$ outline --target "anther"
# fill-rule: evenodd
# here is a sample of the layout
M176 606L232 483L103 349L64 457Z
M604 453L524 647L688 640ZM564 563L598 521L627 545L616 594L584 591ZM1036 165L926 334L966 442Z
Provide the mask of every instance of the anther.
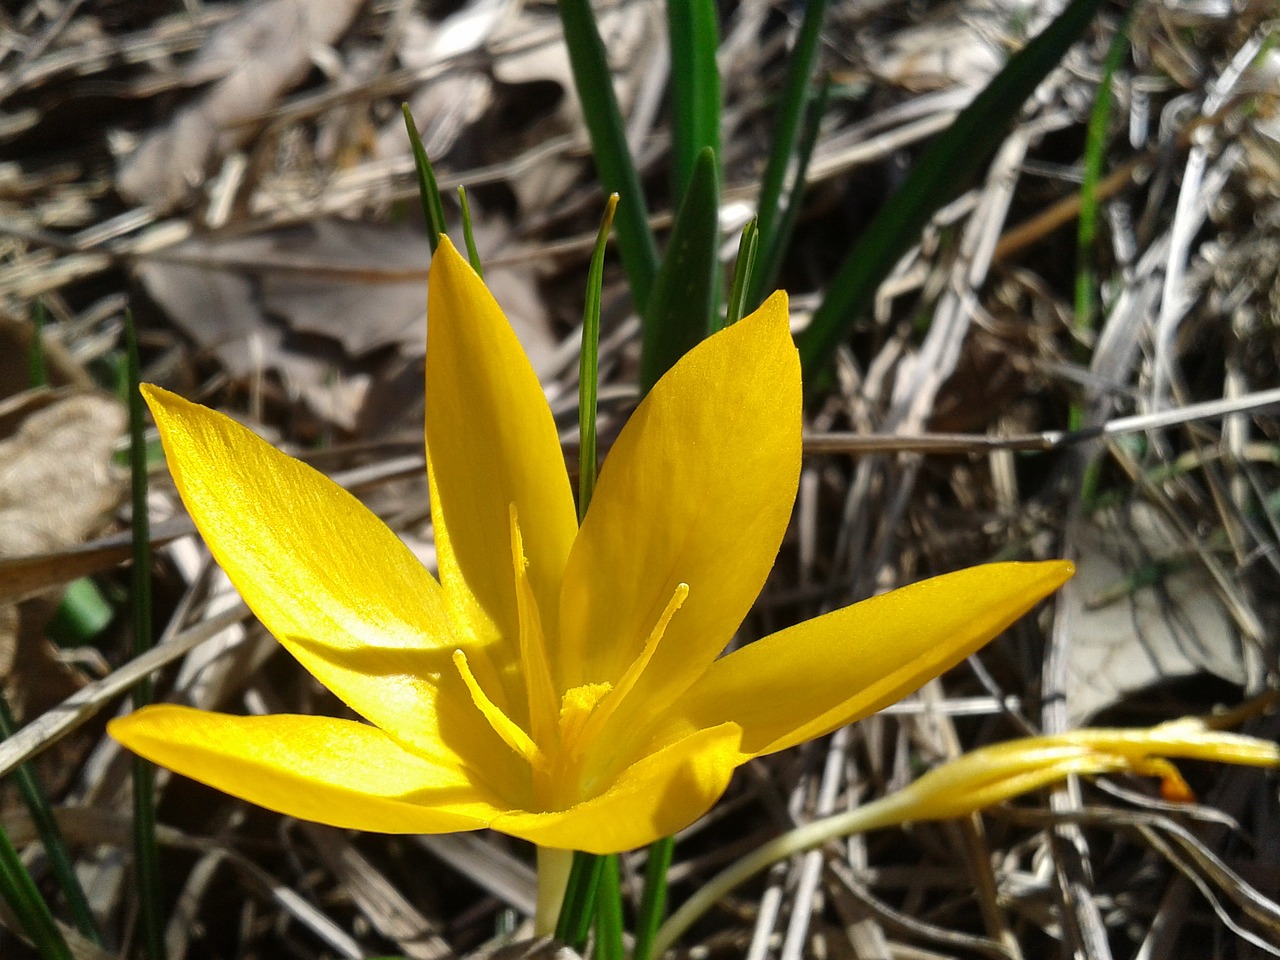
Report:
M544 766L544 759L537 745L523 729L500 710L484 692L471 670L464 652L458 648L452 655L452 660L469 692L474 703L491 727L508 746L535 767Z

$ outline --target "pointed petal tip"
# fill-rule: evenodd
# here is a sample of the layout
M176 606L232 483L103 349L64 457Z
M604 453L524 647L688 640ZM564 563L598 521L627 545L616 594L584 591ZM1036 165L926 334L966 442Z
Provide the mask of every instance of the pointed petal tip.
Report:
M431 277L435 275L445 279L451 279L457 275L457 271L461 270L475 278L476 282L484 283L475 272L470 263L458 250L446 233L439 236L439 242L432 260L432 269L428 275L428 285L430 289Z
M437 833L480 828L508 809L508 805L471 780L455 759L433 759L405 750L381 730L368 724L324 717L295 715L237 716L203 711L172 704L155 704L109 724L110 733L140 756L233 796L286 815L342 828L388 833Z
M754 311L742 320L744 324L758 323L770 335L784 335L790 340L789 298L785 290L778 290L773 293Z
M439 238L438 247L436 253L438 255L451 256L460 260L462 259L455 246L449 237L446 233L440 233Z
M786 291L782 289L778 289L768 296L757 310L767 310L771 313L778 312L785 314L789 314L789 297Z
M170 391L157 385L149 383L139 383L139 391L154 416L158 415L160 411L170 406L173 401L183 399Z
M1076 571L1075 563L1066 559L1056 559L1054 560L1042 561L1034 565L1044 570L1045 579L1052 582L1053 586L1049 588L1049 592L1058 588L1073 576Z
M114 718L108 721L106 728L108 735L126 747L130 746L129 742L131 733L140 714L148 708L143 709L121 717Z
M157 385L148 383L139 383L139 390L150 411L154 422L161 431L161 441L165 440L166 430L172 423L185 417L198 418L206 416L223 417L218 412L188 399L180 394ZM166 460L168 450L166 446Z

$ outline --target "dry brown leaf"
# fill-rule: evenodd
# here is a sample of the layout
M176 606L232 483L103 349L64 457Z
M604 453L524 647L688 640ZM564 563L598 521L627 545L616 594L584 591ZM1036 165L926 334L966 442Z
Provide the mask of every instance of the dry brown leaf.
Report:
M558 16L551 7L524 10L520 18L509 22L494 43L502 50L493 65L493 76L504 84L517 85L551 81L561 88L562 96L554 111L526 133L531 142L544 142L567 133L577 133L585 140L582 112ZM614 89L624 116L629 116L649 73L662 63L665 26L661 7L651 3L627 3L600 10L598 27L605 42L614 76ZM578 182L583 170L578 163L553 157L541 162L508 181L522 211L539 212L548 209ZM546 37L542 43L528 43L529 38ZM639 152L637 144L633 144L633 152Z
M126 531L58 550L13 557L0 557L0 610L4 609L3 605L23 600L56 586L61 586L77 578L110 569L128 560L132 554L132 532ZM194 532L194 526L184 513L151 525L151 543L154 548ZM0 673L3 673L3 655L0 653Z
M262 275L263 306L271 314L283 317L292 329L326 336L340 343L349 355L358 356L389 345L404 345L414 352L421 351L426 311L426 269L431 257L430 245L422 232L389 225L330 220L272 236L268 256L275 262L293 265L296 269L274 270Z
M1185 545L1156 511L1142 503L1128 509L1109 511L1083 527L1075 582L1087 605L1080 613L1070 650L1068 694L1068 710L1072 723L1082 723L1129 695L1155 684L1206 672L1241 686L1245 680L1239 635L1216 592L1211 577L1200 564L1184 565L1160 576L1158 583L1125 589L1137 566L1185 558Z
M24 394L0 406L0 557L33 554L70 546L101 527L122 494L122 477L112 462L113 453L125 427L125 413L119 401L100 393L61 393L42 391Z
M217 28L184 72L189 84L212 82L212 86L163 127L149 133L120 166L116 186L125 198L163 212L178 204L203 181L212 162L241 144L254 132L248 122L272 109L280 95L300 82L308 73L314 47L331 44L343 35L361 4L361 0L269 0L245 5L240 15Z
M32 386L29 360L34 330L33 323L0 312L0 399L17 395ZM55 386L91 387L93 382L83 368L58 340L45 336L44 341L44 353L47 376L50 383Z
M229 241L191 239L168 251L169 258L141 263L137 274L150 295L198 345L214 354L233 378L245 379L276 370L291 391L304 397L317 414L347 430L354 428L370 382L370 374L352 363L390 346L406 357L419 357L425 352L427 267L431 254L424 234L405 227L333 219ZM504 308L537 369L542 369L557 345L528 263L489 268L485 280ZM506 230L500 224L485 221L479 207L473 207L476 237L483 256L500 253ZM324 350L323 342L291 340L288 332L312 334L343 348Z
M268 236L219 243L191 240L172 251L187 260L209 260L210 266L196 266L189 263L149 262L139 266L138 275L150 295L197 345L213 354L229 375L238 380L250 380L272 370L279 373L290 393L303 397L314 412L330 422L349 430L354 426L370 379L363 373L342 373L333 357L310 354L285 344L285 331L269 317L257 278L251 275L255 263L267 262L273 241Z
M436 160L447 154L463 131L482 116L491 103L492 81L487 71L459 64L421 86L407 99L428 155ZM491 34L503 21L515 5L509 0L483 0L467 5L437 24L415 13L408 18L397 47L397 57L404 67L415 70L427 70L487 46ZM402 119L398 117L383 126L378 136L378 152L385 157L408 155L409 148Z
M959 86L976 91L984 87L1003 65L1022 34L1015 35L1011 26L1044 14L1025 0L984 0L960 6L940 7L932 18L893 32L884 43L868 50L867 63L873 74L896 86L915 91L946 89Z
M111 463L116 444L125 429L125 414L119 402L109 396L91 392L32 391L0 404L0 557L15 557L58 550L71 546L100 529L119 502L123 487L121 474ZM10 688L10 701L17 713L35 714L61 701L79 686L79 676L60 659L44 636L44 627L56 607L56 598L44 596L13 606L0 622L0 660L8 661L3 676Z
M212 352L233 378L245 378L265 368L263 358L278 346L279 336L261 313L251 280L245 275L229 270L171 262L144 262L137 267L137 274L147 292L200 348ZM213 245L197 241L187 241L170 252L186 258L200 258L213 249ZM245 256L253 255L259 245L244 251Z

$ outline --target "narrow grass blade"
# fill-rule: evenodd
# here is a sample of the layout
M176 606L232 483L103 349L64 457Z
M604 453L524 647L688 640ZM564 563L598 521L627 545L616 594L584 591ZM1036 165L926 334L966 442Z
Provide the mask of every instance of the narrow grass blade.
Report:
M419 184L419 193L424 215L428 226L427 234L432 252L436 250L440 234L445 233L445 220L440 192L431 163L427 155L408 104L402 104L402 110L413 155Z
M462 224L465 243L470 264L480 278L484 278L482 263L475 243L472 219L465 189L459 185L458 193L461 209Z
M125 320L128 418L129 422L133 552L130 604L134 657L142 656L152 648L151 561L149 517L147 503L147 455L143 401L139 390L140 365L136 331L132 315L126 312ZM135 755L132 770L136 886L140 905L140 930L144 951L149 960L164 960L163 932L157 847L153 765ZM153 701L151 677L146 677L133 688L132 701L136 710Z
M640 390L645 394L682 355L708 335L715 303L717 268L719 180L714 152L705 148L699 155L694 174L675 221L664 259L655 282L644 325L640 373Z
M650 960L657 932L664 919L667 900L667 877L674 850L674 838L667 837L650 844L640 908L637 920L635 942L632 960Z
M29 765L24 763L14 771L13 776L40 837L54 875L71 910L76 927L82 935L99 945L103 943L86 896L74 869L74 865L48 799ZM14 733L15 723L4 695L0 691L0 738L7 739Z
M730 326L742 318L747 312L748 291L752 288L759 242L758 218L753 218L743 228L740 240L726 313L724 326Z
M32 388L48 386L48 377L46 361L44 351L44 330L47 320L46 308L42 300L37 300L34 305L32 315L33 328L30 348L28 356L29 384Z
M931 215L971 182L997 148L1000 134L1015 118L1023 103L1089 25L1103 0L1072 0L1060 15L1011 59L983 91L957 117L953 124L926 148L901 187L888 200L846 258L799 343L806 384L813 388L838 346L870 307L880 282L916 240Z
M1127 51L1129 31L1137 4L1130 5L1112 41L1103 65L1103 73L1087 127L1078 219L1075 294L1075 330L1084 336L1093 332L1095 325L1094 311L1097 299L1097 280L1094 270L1094 248L1097 234L1098 192L1106 150L1108 129L1111 112L1113 79ZM1092 504L1096 499L1101 474L1099 461L1093 458L1085 467L1080 493L1083 503ZM1073 402L1069 410L1068 429L1077 430L1085 427L1085 411L1079 402ZM1078 344L1077 359L1082 363L1088 363L1088 348Z
M621 894L618 855L612 854L602 858L602 866L596 904L596 938L594 956L599 960L623 960L624 956Z
M748 302L752 308L759 305L776 285L783 258L797 224L807 186L807 171L819 133L829 98L831 84L829 80L824 82L809 109L803 132L797 145L795 173L783 204L780 217L772 234L770 245L765 248L760 268L755 271L754 283Z
M593 494L597 470L596 431L598 385L598 353L604 253L619 201L616 191L608 197L589 269L580 360L579 426L580 430L578 520L584 519ZM603 861L601 857L578 851L574 853L569 878L555 932L556 939L579 951L585 947L593 919Z
M597 432L598 362L604 255L619 199L615 192L608 198L598 233L589 269L585 301L579 375L579 426L580 432L578 513L580 522L584 519L593 495L597 471Z
M1075 326L1077 331L1085 332L1093 330L1096 293L1096 280L1093 270L1094 248L1097 228L1098 200L1097 196L1107 144L1107 136L1112 104L1112 82L1128 48L1128 34L1136 4L1129 7L1116 34L1113 38L1103 65L1103 73L1087 128L1077 235L1077 268L1075 290Z
M555 932L555 939L580 953L586 945L595 913L595 905L604 857L576 850L574 854L571 870Z
M788 169L792 168L806 107L812 74L828 0L810 0L805 6L804 18L795 45L790 54L785 82L775 122L772 149L762 178L757 208L762 248L767 252L774 247L776 230L781 214L781 198ZM797 162L795 178L802 176Z
M671 90L674 196L681 197L687 192L699 154L709 147L720 157L721 88L716 54L719 43L719 30L715 3L711 0L667 0L666 4L671 62Z
M638 174L630 154L606 56L589 0L560 0L558 5L577 91L592 144L597 172L606 193L618 193L622 199L617 217L619 251L638 314L644 317L658 268L657 246L648 221L647 209Z
M0 827L0 894L16 916L35 946L42 960L73 960L73 955L57 923L5 831Z

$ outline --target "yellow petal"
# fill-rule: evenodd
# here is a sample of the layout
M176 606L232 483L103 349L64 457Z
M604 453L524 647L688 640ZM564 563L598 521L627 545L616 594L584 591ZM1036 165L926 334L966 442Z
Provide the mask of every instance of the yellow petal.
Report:
M287 715L243 717L160 704L110 722L108 732L133 751L162 766L273 811L338 827L389 833L436 833L482 828L505 808L498 800L469 781L458 769L428 761L401 748L381 731L363 723L322 717Z
M663 739L730 720L743 726L743 752L752 756L770 753L822 735L896 701L981 647L1068 579L1074 567L1064 560L1039 563L1001 563L974 567L907 586L805 622L759 640L715 662L671 711L677 719Z
M591 505L569 559L561 604L561 683L566 689L591 682L616 682L636 657L680 584L688 584L688 597L667 626L664 638L628 701L654 711L697 676L726 644L755 599L773 563L788 522L797 486L801 452L800 364L789 331L786 295L776 293L753 315L698 344L661 379L630 418L604 464Z
M575 507L554 422L540 384L516 336L487 288L446 237L442 237L429 273L426 373L426 436L433 480L433 518L436 526L441 579L457 610L470 611L477 605L504 636L515 642L519 621L512 574L509 511L513 503L520 518L530 582L538 601L547 635L554 635L560 579L577 526ZM472 624L477 636L485 634L484 624Z
M542 847L580 850L599 854L619 852L637 848L683 829L707 811L724 792L740 759L740 730L735 724L724 724L711 729L700 730L627 768L607 792L563 811L546 813L510 812L493 820L492 828L530 841Z
M454 673L449 657L457 645L439 586L398 537L351 495L312 468L286 456L231 419L154 386L143 385L143 392L152 410L178 491L214 556L258 617L306 668L353 709L406 744L430 750L438 739L432 671Z

